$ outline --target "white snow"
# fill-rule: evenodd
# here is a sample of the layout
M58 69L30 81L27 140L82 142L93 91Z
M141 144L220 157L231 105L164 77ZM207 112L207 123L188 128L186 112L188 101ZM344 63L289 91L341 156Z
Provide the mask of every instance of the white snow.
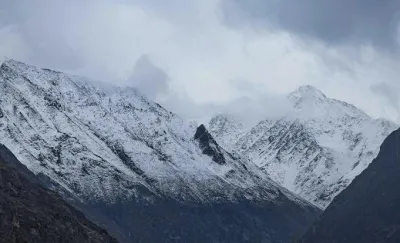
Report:
M278 119L268 117L250 130L237 134L239 124L230 121L231 117L225 117L224 124L230 124L221 129L217 122L210 122L210 130L220 143L248 158L265 171L273 179L285 187L321 207L326 207L340 191L344 189L355 177L364 170L378 153L380 145L387 136L399 126L383 119L373 119L357 108L347 103L326 97L322 92L311 86L303 86L288 95L287 99L293 104L293 109L284 116ZM211 120L221 120L221 115Z

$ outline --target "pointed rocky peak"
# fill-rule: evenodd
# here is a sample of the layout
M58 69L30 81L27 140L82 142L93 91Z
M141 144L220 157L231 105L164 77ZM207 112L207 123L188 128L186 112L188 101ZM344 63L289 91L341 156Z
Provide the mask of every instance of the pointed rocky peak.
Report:
M194 138L199 144L199 146L204 154L208 155L208 156L212 157L213 161L221 165L226 164L226 162L223 151L214 139L211 134L207 131L206 127L202 124L197 128Z
M197 129L195 135L195 140L197 140L204 136L208 137L207 138L208 140L210 135L211 136L208 132L206 128L202 123Z
M326 95L321 91L313 86L309 85L304 85L306 86L301 86L294 91L289 94L288 98L297 102L297 101L304 100L313 100L321 102L327 99Z

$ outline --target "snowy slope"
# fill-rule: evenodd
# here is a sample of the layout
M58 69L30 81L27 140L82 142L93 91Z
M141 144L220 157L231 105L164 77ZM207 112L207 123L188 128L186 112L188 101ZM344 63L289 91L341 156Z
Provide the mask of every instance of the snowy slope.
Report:
M284 116L277 119L265 119L229 145L249 159L266 172L271 178L290 190L297 193L303 197L321 207L326 207L338 193L346 187L357 175L363 171L377 154L379 150L379 146L387 135L398 127L397 125L382 119L373 119L359 109L347 103L326 97L322 92L311 86L303 86L286 96L293 105L293 109ZM217 140L226 141L225 137L219 133L213 133ZM210 131L215 131L215 124L210 122ZM224 134L236 134L233 129L232 132L228 131Z
M245 131L246 131L242 123L233 116L231 115L219 114L211 118L208 125L210 133L217 138L219 138L218 143L229 151L231 151L234 149L232 147L239 138L244 135Z
M277 208L284 202L303 214L315 215L318 211L309 204L272 181L256 166L247 160L230 154L221 148L210 135L205 136L206 140L194 139L201 129L185 122L176 115L144 97L133 88L120 88L105 84L95 83L84 78L71 76L58 72L34 67L9 59L0 67L0 142L8 147L28 169L51 180L58 191L67 193L84 204L107 205L107 210L99 209L100 213L109 212L115 220L126 228L131 228L132 220L126 212L116 219L117 212L121 212L121 202L130 202L125 204L143 202L147 205L152 202L168 200L188 204L222 203L243 201L268 203ZM215 160L216 153L223 157L223 164ZM209 134L204 129L201 134ZM122 229L110 229L118 232ZM213 148L208 153L206 148Z

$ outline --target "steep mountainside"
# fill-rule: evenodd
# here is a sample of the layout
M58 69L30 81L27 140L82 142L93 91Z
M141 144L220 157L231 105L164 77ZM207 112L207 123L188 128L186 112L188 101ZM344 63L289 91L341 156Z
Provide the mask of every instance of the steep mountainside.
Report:
M267 173L271 178L290 190L297 193L303 197L321 207L326 207L338 193L351 183L354 177L364 170L377 154L379 149L379 145L388 134L397 128L397 125L382 119L373 119L357 108L344 102L328 98L320 91L310 86L303 86L290 94L287 98L293 105L293 109L284 116L279 118L267 118L235 140L227 140L232 142L228 147L248 158ZM232 137L232 134L236 134L236 129L232 126L223 133L219 132L219 127L213 118L208 126L218 141L227 141L226 137Z
M376 159L358 176L353 181L350 185L337 196L322 215L299 242L304 243L332 243L336 242L345 243L361 242L366 243L373 243L378 242L393 243L400 242L400 228L399 224L400 220L400 129L388 136L380 148L380 151Z
M122 241L137 241L156 242L168 240L186 242L190 239L197 239L201 242L242 242L249 239L254 242L279 242L302 230L320 211L270 180L257 166L245 159L229 154L221 148L202 126L198 129L182 121L179 117L144 97L133 88L121 88L92 82L80 77L74 77L58 72L36 68L10 59L0 67L0 140L32 171L46 181L47 185L63 195L93 219L106 225L108 230Z
M0 145L0 242L10 243L15 242L86 242L118 242L108 235L106 231L93 224L71 206L67 204L56 194L42 187L34 174L18 161L10 151L2 145Z
M220 114L211 118L209 124L213 124L209 126L210 132L214 136L219 139L218 143L229 151L233 151L234 149L232 146L238 141L241 136L243 136L246 130L241 122L237 120L234 116L222 114Z

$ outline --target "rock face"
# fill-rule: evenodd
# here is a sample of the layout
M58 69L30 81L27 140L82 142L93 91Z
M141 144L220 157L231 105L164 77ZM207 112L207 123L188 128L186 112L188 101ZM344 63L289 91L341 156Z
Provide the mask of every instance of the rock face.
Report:
M167 241L182 242L191 242L196 239L200 242L280 242L303 230L321 211L317 208L270 180L267 175L247 159L232 155L220 147L204 126L196 128L159 105L147 99L133 88L121 88L93 82L84 78L71 76L58 72L41 69L8 59L0 68L0 142L6 145L17 157L24 164L52 189L61 194L93 220L106 226L107 230L123 242L163 242Z
M100 243L105 242L118 242L106 233L107 232L86 219L83 214L66 203L56 194L42 187L39 181L32 172L22 165L6 147L0 144L0 242L50 242L96 242Z
M367 168L358 176L353 181L350 185L337 196L322 215L299 242L302 243L332 243L336 242L345 243L361 242L365 243L380 242L384 242L391 243L400 242L400 228L399 224L400 220L400 131L398 130L387 137L381 147L378 155Z
M227 148L240 154L252 161L278 183L324 209L339 192L346 188L357 175L366 168L378 152L379 146L387 135L399 127L395 124L381 119L373 119L357 108L344 102L328 98L322 92L311 86L303 86L287 96L287 100L294 106L285 116L277 118L267 118L249 130L239 132L237 121L229 121L230 117L223 118L221 114L210 120L209 127L212 135L216 138L217 142L228 143Z

